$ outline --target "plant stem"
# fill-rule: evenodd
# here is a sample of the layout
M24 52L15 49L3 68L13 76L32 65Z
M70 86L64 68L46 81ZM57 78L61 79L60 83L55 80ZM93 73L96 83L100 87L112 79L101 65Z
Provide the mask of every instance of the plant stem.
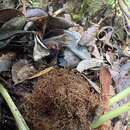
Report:
M3 97L8 105L14 117L16 122L19 129L20 130L30 130L27 125L24 119L15 105L7 90L6 90L2 84L0 84L0 93Z
M130 103L128 103L118 108L103 115L97 119L98 120L93 123L92 124L92 128L96 128L103 124L109 120L114 118L118 116L123 113L130 111ZM109 106L111 106L115 103L126 97L130 94L130 87L127 88L113 97L109 100Z
M115 103L119 101L124 98L130 94L130 87L127 88L113 97L109 100L109 106L111 106Z
M96 128L100 126L109 120L110 120L120 115L121 114L125 113L126 112L130 111L130 103L128 103L114 110L107 113L100 117L99 118L98 120L91 124L92 129L93 128Z

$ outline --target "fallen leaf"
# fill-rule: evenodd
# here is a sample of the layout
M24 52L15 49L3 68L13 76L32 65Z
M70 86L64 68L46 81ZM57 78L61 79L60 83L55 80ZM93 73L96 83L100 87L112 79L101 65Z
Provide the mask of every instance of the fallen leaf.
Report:
M35 74L31 77L27 78L29 79L32 79L42 76L46 74L52 70L54 69L54 67L51 67L47 68L41 71L36 74Z
M110 64L110 65L114 65L113 64L116 59L116 57L115 53L110 52L112 51L107 51L105 55L106 59Z
M80 72L84 72L82 71L90 69L92 68L101 66L101 65L104 61L102 59L90 58L91 59L86 59L80 62L77 67L76 69Z
M78 57L72 52L68 49L66 49L68 48L64 49L63 54L60 54L59 58L58 56L58 62L59 66L65 67L66 69L66 67L69 68L73 68L77 66L80 61L80 58Z
M107 26L103 27L99 30L98 35L98 39L101 41L103 41L103 43L111 47L112 47L112 45L110 41L111 38L114 31L114 28L110 26Z
M96 37L97 33L99 29L99 24L96 24L92 25L89 29L88 27L87 31L85 31L83 35L80 43L79 44L83 46L86 46L92 42L92 41L96 41L97 38Z
M81 39L81 42L79 44L83 46L87 46L92 44L90 43L97 40L97 37L96 37L99 30L100 25L103 20L102 18L97 24L93 24L92 26L87 29L87 31L85 31Z
M23 15L19 10L13 9L1 9L0 12L0 26L4 23L12 18L19 16L23 16Z
M26 17L31 18L31 17L35 17L48 16L47 11L46 13L43 9L35 7L36 8L28 8L26 11Z
M108 103L109 105L110 93L110 86L112 83L111 75L108 68L102 67L101 66L100 73L100 82L102 86L102 94L103 108L103 113L105 113L109 111L110 109ZM104 130L108 130L110 128L111 124L111 122L108 122L106 123L100 127Z
M86 47L83 47L79 45L78 44L81 38L81 36L79 32L64 30L63 34L56 36L46 39L43 41L46 45L46 46L50 46L53 45L54 41L58 43L57 46L61 46L65 48L67 48L72 52L78 57L81 59L86 59L91 58L91 57Z
M128 56L129 58L130 56L130 46L126 46L123 51L124 55ZM128 42L128 44L129 44L129 43Z
M58 29L67 29L73 26L75 25L71 22L69 22L65 19L61 17L54 17L50 16L48 19L47 30Z
M29 64L27 60L21 60L19 61L14 64L13 64L11 72L12 74L12 79L16 85L17 84L20 83L29 78L35 71L34 67L33 66Z
M91 57L91 56L86 47L79 46L75 46L70 44L70 45L67 46L68 50L69 49L77 56L82 60L86 59L90 59Z
M58 30L61 32L58 32L58 35L52 37L44 40L45 44L46 44L50 41L55 41L62 45L62 46L66 46L66 47L70 45L71 47L71 45L76 46L77 46L79 41L80 41L81 37L80 33L73 31L63 30L65 31L62 30Z
M2 49L9 45L11 43L12 39L13 39L18 36L23 36L24 34L24 36L28 34L33 34L35 33L31 31L27 31L20 30L16 31L11 31L4 33L5 32L0 32L0 49ZM14 45L12 44L11 44L12 46Z
M9 71L13 63L13 59L14 61L16 57L15 53L11 52L7 52L9 53L3 54L2 55L0 58L0 72Z
M39 36L35 36L35 43L34 47L33 54L34 61L37 61L49 55L50 53L49 49L44 45L38 37Z
M96 57L94 58L99 58L100 59L101 58L101 54L100 54L96 44L95 41L93 41L90 43L90 47L93 47L92 55Z
M22 30L25 24L27 19L23 16L19 17L12 18L3 24L0 29L0 32L5 32L3 33L9 32L13 30L13 31L18 30Z
M100 82L102 86L102 92L104 107L103 105L104 109L104 112L108 112L109 110L108 101L109 103L110 93L110 86L112 82L111 75L109 71L110 70L104 67L101 67L100 72Z

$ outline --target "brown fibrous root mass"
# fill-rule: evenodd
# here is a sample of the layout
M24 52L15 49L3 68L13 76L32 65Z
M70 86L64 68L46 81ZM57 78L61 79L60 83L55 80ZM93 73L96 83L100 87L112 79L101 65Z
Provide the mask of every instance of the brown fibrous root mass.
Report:
M100 99L100 95L95 92L90 86L88 83L79 73L65 69L55 69L50 72L42 77L38 79L38 80L32 93L27 95L24 98L23 105L23 114L25 118L32 128L30 129L33 130L91 130L90 125L92 119L94 115L96 108L100 105L101 101Z

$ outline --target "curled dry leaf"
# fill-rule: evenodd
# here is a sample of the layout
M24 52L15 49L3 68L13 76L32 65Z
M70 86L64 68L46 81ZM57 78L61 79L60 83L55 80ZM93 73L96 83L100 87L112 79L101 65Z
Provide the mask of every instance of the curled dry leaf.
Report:
M63 18L59 17L55 17L49 16L48 20L47 27L48 30L57 29L67 29L73 26L75 25L71 22L69 22Z
M101 19L101 22L100 20L98 24L93 24L89 29L88 27L87 31L85 31L83 36L81 40L82 42L79 43L80 45L87 46L88 44L91 45L91 42L96 41L97 37L96 39L96 36L99 30L100 24L102 21Z
M16 55L14 54L16 53L11 52L7 52L9 53L3 54L2 55L0 58L0 72L9 71L13 63L12 64L13 60L15 60Z
M99 30L98 35L98 39L101 41L103 41L103 43L111 47L112 47L112 45L110 41L111 38L114 31L114 28L110 26L107 26L103 27Z
M34 61L37 61L43 58L44 57L48 56L50 54L49 50L41 41L36 34L35 39L35 43L34 47L33 54Z
M77 67L76 69L80 72L84 72L82 71L90 69L92 68L101 66L101 63L102 65L104 61L102 59L90 58L91 59L86 59L80 62Z
M96 57L94 58L99 58L100 59L101 58L101 54L100 54L96 44L95 41L93 41L89 44L92 44L89 46L93 48L92 55Z
M5 32L3 33L8 32L14 30L14 31L17 30L23 30L25 24L27 19L23 16L19 17L16 17L9 20L2 25L0 29L0 32Z
M43 42L48 46L53 46L54 41L57 43L58 49L60 45L62 47L68 48L68 50L69 50L75 54L71 57L73 57L75 55L81 59L86 59L91 58L90 53L89 55L88 51L86 47L83 47L79 45L78 44L81 38L81 36L79 32L64 30L64 32L60 35L49 38L44 40ZM67 57L66 53L65 51L65 54ZM69 54L71 55L70 52ZM70 61L69 59L68 61Z
M73 31L65 31L66 36L68 36L68 41L69 45L68 43L66 47L69 49L77 56L81 59L84 60L82 59L87 59L91 58L91 57L86 47L83 47L77 44L80 42L81 37L80 33Z
M66 48L61 56L59 56L58 60L59 66L70 68L73 68L77 66L80 61L80 57L79 59L74 53L67 49Z
M61 35L55 36L51 38L50 38L43 41L47 44L48 43L49 45L49 41L56 41L60 44L59 45L67 47L70 51L72 51L75 55L81 59L86 59L91 58L90 54L89 54L87 49L86 47L82 47L78 45L79 42L81 38L81 36L79 32L64 30L64 33Z
M116 54L109 51L107 51L105 55L106 59L110 64L111 66L113 64L116 59Z
M34 67L33 66L29 64L27 60L21 60L17 62L12 66L11 74L12 72L12 79L16 85L17 84L20 83L29 78L35 71Z
M102 93L104 105L104 112L110 111L109 110L109 106L108 105L110 93L110 87L112 82L111 75L109 71L110 70L104 67L101 67L100 72L100 82L102 86Z
M130 57L130 46L126 46L123 51L124 55L125 55L129 57Z
M52 70L54 69L54 67L51 67L47 68L39 72L28 78L29 79L33 79L39 77L40 77L46 74Z
M81 37L80 33L73 31L63 30L65 31L61 30L55 30L57 31L57 35L50 38L44 40L45 44L48 44L50 40L51 41L55 41L62 45L62 46L66 46L70 45L77 46L78 42L79 42Z
M68 47L67 45L68 49L69 49L77 56L82 60L86 59L90 59L91 57L91 56L86 47L78 46L69 45Z
M111 75L108 68L102 67L101 66L100 73L100 80L102 87L102 91L103 105L103 112L105 113L109 111L110 109L108 105L109 104L110 94L110 87L112 83ZM102 128L103 130L108 129L109 129L110 125L110 122L108 122L102 126Z
M0 12L0 26L4 23L12 18L19 16L23 16L23 15L19 10L13 9L1 9Z
M43 9L39 8L35 8L37 7L33 8L28 8L26 11L26 17L31 18L32 17L36 17L47 16L47 14Z
M11 40L18 36L21 37L19 36L24 36L28 34L33 34L35 33L31 31L27 31L20 30L16 31L12 31L4 33L4 31L1 35L0 33L0 49L2 49L8 46L11 42ZM13 45L12 44L12 46L13 46Z
M48 19L48 15L46 11L40 8L28 8L26 13L26 17L30 20L28 24L26 25L25 29L29 27L27 26L31 26L28 28L34 27L38 28L35 30L41 39L43 38L45 32L46 26Z

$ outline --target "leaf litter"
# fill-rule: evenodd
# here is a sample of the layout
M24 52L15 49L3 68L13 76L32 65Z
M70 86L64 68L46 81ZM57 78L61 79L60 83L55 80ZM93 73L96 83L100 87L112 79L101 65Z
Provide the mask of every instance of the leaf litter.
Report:
M129 44L130 38L129 33L129 18L125 16L121 23L118 19L122 19L122 16L112 9L108 8L104 10L104 6L101 5L101 1L105 4L108 4L105 1L101 0L99 3L93 1L92 6L88 6L91 10L97 3L100 9L87 12L81 18L79 24L74 21L73 14L66 5L75 4L75 2L64 1L62 0L57 4L52 1L45 7L40 8L38 7L31 7L30 3L23 1L15 5L16 9L5 9L0 6L0 48L1 52L0 57L0 79L2 83L6 85L17 106L23 115L31 130L64 130L92 130L90 123L98 116L96 115L101 115L127 103L130 101L129 96L122 100L116 103L109 109L108 103L111 95L119 93L126 88L130 86L130 79ZM14 121L11 114L2 98L0 98L0 116L0 129L18 129L15 125L11 125ZM128 126L129 113L126 113L110 121L98 128L99 130L116 129L126 130ZM121 8L122 1L119 0L119 8L124 9L125 5ZM127 27L124 28L124 24L126 25L123 21L127 22ZM84 25L84 19L86 19L86 23Z

